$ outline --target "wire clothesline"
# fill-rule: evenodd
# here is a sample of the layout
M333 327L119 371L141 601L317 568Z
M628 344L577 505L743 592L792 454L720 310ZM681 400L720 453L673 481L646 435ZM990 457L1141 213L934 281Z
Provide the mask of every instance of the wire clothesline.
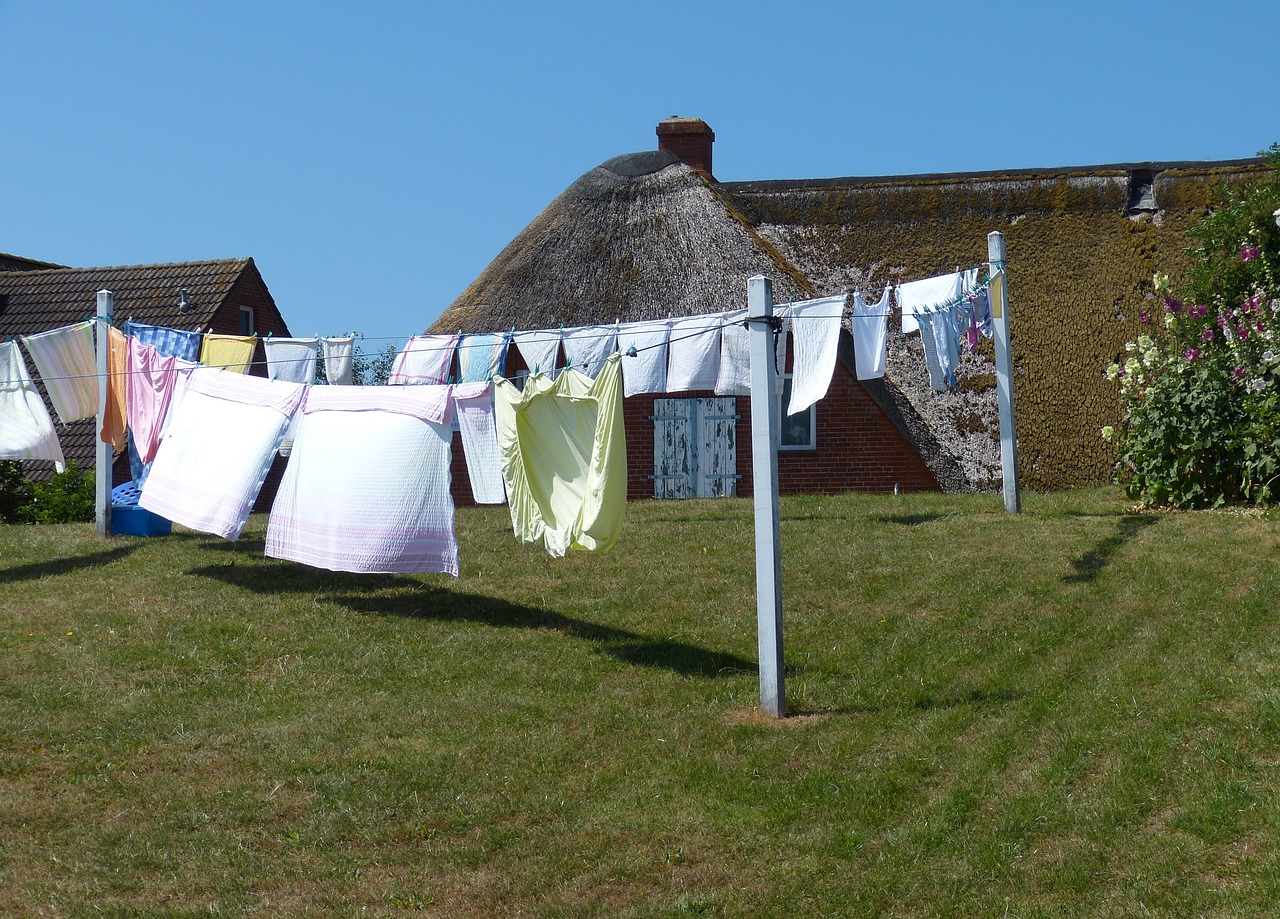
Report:
M509 341L514 341L514 333L496 332L463 334L459 332L434 335L410 336L406 345L400 353L427 354L450 350L462 350L466 347L460 342L473 335L509 335ZM699 328L686 334L643 346L632 345L622 354L628 357L728 328L748 325L748 318L735 318ZM577 335L577 340L596 341L617 335L623 326L637 324L656 325L706 316L727 315L723 313L690 314L684 317L638 321L597 326L577 326L572 329L601 329L598 334ZM973 288L942 303L916 310L912 313L937 313L964 304L988 286L992 277L985 274ZM302 364L320 360L319 354L311 357L216 364L197 364L200 368L225 370L234 367L269 367L290 364ZM781 305L781 312L774 317L785 322L793 322L826 318L815 316L791 315L791 308L820 300L830 300L832 296ZM366 336L362 333L349 333L345 335L327 337L341 339L358 338L369 341L402 341L405 336ZM74 374L54 376L40 376L40 380L49 382L99 378L101 374L95 372L90 374ZM894 316L894 309L881 311L859 312L857 318L876 318ZM448 338L450 343L421 347L413 347L414 343L432 337ZM108 372L108 377L122 377L146 371L122 369ZM272 333L260 338L256 333L251 336L231 336L251 338L264 342L272 341ZM531 332L565 332L566 327L527 330ZM556 372L573 367L571 358L564 367L550 368ZM11 385L22 382L18 380L3 380L0 385ZM320 335L310 339L289 339L305 341L320 340ZM106 317L92 316L89 320L97 321ZM889 289L900 285L888 284ZM739 316L744 311L734 310ZM131 318L125 322L133 323Z

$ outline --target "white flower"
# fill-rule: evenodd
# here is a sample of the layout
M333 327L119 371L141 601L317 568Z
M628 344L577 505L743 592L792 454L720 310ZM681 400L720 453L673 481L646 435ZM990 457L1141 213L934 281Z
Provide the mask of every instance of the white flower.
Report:
M1112 363L1106 368L1105 375L1108 380L1115 381L1118 377L1120 369L1118 363Z
M1138 345L1134 342L1130 341L1125 343L1125 350L1131 353L1138 349Z
M1170 279L1168 274L1163 275L1156 273L1153 277L1153 287L1157 292L1166 291L1170 288Z
M1174 318L1172 314L1166 314L1164 318L1164 323L1167 328L1171 327L1174 323Z
M1141 368L1141 364L1139 363L1138 359L1134 357L1130 357L1125 364L1125 368L1126 374L1135 374L1139 372Z
M1260 378L1253 378L1247 385L1248 392L1256 393L1260 392L1267 388L1270 384L1267 380Z
M1100 433L1103 440L1110 442L1113 440L1115 433L1114 427L1110 425L1106 425L1100 429Z
M1142 356L1143 364L1147 367L1153 367L1158 361L1158 351L1154 348L1144 351Z
M1261 354L1261 358L1264 363L1270 364L1276 362L1277 356L1275 352L1269 349Z
M1143 334L1137 338L1137 348L1143 351L1148 351L1154 348L1155 342L1149 335Z

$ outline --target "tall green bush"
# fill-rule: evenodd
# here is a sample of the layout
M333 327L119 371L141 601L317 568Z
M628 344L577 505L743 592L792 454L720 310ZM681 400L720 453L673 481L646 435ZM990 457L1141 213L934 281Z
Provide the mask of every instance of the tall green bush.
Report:
M1173 291L1167 275L1154 278L1152 308L1139 314L1146 330L1126 345L1127 355L1105 371L1119 386L1122 413L1119 426L1102 428L1103 437L1118 444L1117 476L1131 496L1147 503L1192 508L1239 502L1270 505L1280 494L1280 284L1280 144L1268 151L1270 170L1262 180L1224 190L1218 206L1191 230L1193 266L1184 289Z

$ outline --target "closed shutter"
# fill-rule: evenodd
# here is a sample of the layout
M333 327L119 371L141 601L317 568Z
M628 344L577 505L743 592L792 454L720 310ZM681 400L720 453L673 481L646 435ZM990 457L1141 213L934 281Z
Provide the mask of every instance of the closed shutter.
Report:
M736 469L736 399L730 398L658 399L654 402L655 447L654 496L658 498L675 498L735 496L738 476Z

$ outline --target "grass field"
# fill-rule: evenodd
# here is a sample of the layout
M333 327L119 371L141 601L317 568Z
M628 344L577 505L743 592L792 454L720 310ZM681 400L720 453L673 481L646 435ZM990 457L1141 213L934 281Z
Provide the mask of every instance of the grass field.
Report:
M96 542L91 527L0 527L0 914L20 916L397 915L454 916L1275 916L1280 908L1279 521L1240 513L1138 514L1110 490L1027 497L1022 517L1006 517L999 496L804 497L782 503L787 677L792 717L777 722L758 713L751 504L735 500L631 504L617 549L555 560L513 542L503 508L459 511L462 578L340 575L264 559L260 518L235 545L198 534Z

